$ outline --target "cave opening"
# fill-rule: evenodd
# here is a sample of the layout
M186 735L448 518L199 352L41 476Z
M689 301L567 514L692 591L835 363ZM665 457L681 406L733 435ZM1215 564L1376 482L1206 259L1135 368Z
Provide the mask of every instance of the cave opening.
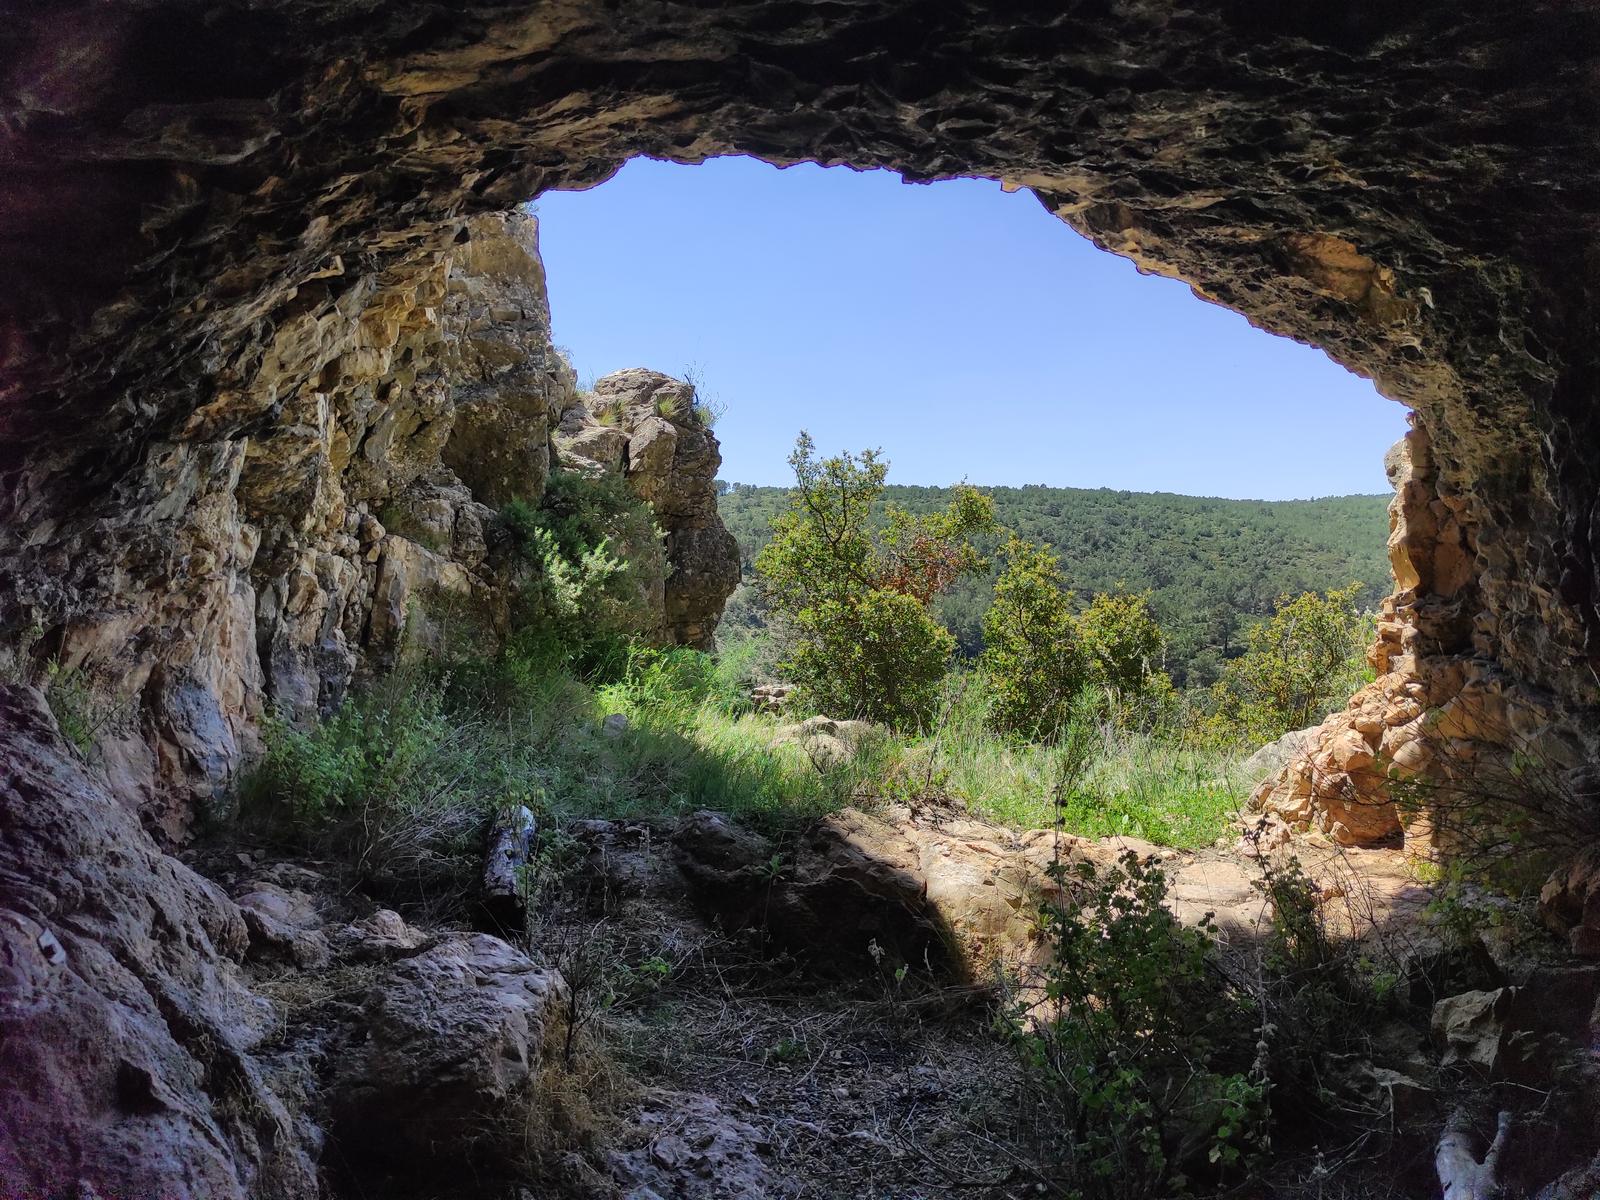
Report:
M1003 509L1060 554L1076 592L1150 591L1168 636L1162 661L1179 688L1209 688L1282 596L1360 585L1356 606L1370 614L1393 588L1385 547L1391 487L1382 460L1407 429L1405 410L1315 349L1265 333L1171 280L1146 275L1067 229L1028 192L969 177L909 187L895 173L725 157L691 165L636 158L592 190L547 193L532 203L549 291L552 337L574 368L580 394L610 372L647 364L690 379L716 410L723 516L739 537L743 574L722 633L753 619L752 570L777 493L794 481L785 463L802 426L827 452L870 445L884 451L901 503L962 480L993 491ZM982 652L981 618L993 580L940 601L966 659Z
M1560 840L1515 879L1524 920L1463 928L1470 946L1433 954L1390 997L1411 1007L1409 1033L1355 1020L1349 1106L1420 1104L1400 1168L1354 1191L1592 1194L1592 1077L1579 1072L1575 1111L1534 1108L1566 1066L1538 1054L1574 1038L1584 1070L1600 950L1600 755L1595 250L1600 241L1594 11L1558 0L1411 6L1092 4L1056 6L487 3L453 16L421 3L212 5L199 25L168 0L17 7L0 44L0 812L0 957L11 992L0 1006L0 1184L27 1194L326 1197L329 1152L361 1165L335 1192L394 1175L405 1188L515 1194L504 1099L526 1099L557 983L511 943L448 928L431 946L391 910L304 912L289 894L319 872L251 847L217 858L184 844L273 736L317 737L348 699L386 685L409 636L429 657L427 597L493 609L498 520L551 462L539 417L572 372L534 346L540 302L525 282L503 215L528 196L595 183L639 152L690 162L725 153L1006 180L1094 243L1358 370L1417 415L1394 467L1393 594L1379 605L1371 681L1262 781L1259 807L1306 843L1388 857L1406 890L1450 856L1452 835L1389 785L1422 781L1477 790L1479 829L1511 835L1530 779ZM766 843L711 817L675 827L702 852L640 863L660 828L625 812L573 835L606 870L605 895L640 887L663 907L720 884L732 918L776 910L803 945L844 946L902 1021L898 968L870 953L927 941L925 861L1029 848L906 825L863 870L861 813L834 822L832 841ZM689 1095L639 1119L688 1133L633 1160L646 1173L727 1149L771 1116L821 1147L867 1148L821 1194L922 1189L878 1112L928 1111L915 1065L865 1053L859 1078L834 1080L785 1012L771 1012L748 1060L762 1083L726 1094L731 1123ZM610 777L592 765L637 750L650 730L585 709L576 779L604 800L642 781L682 802L658 756ZM704 483L707 440L685 420L640 442L643 484L672 508L671 458ZM689 398L661 379L634 377L608 391L640 426ZM703 643L708 589L653 595L676 639ZM486 806L537 798L491 770L445 774ZM727 1063L726 993L714 991L698 1089ZM719 541L699 491L669 533L690 548ZM992 1061L953 1049L946 1079L992 1091ZM856 902L805 907L801 857ZM576 419L563 436L620 463L632 447ZM831 1127L783 1104L822 1079ZM322 952L362 958L353 977L319 976ZM723 1159L757 1171L763 1145L755 1135ZM439 777L401 769L381 781L396 791ZM721 794L747 803L763 781L741 776ZM649 957L628 963L634 984L661 978ZM1490 866L1513 861L1510 837L1491 844ZM862 1045L893 1046L899 1029L876 1027ZM1003 930L1017 910L969 909Z

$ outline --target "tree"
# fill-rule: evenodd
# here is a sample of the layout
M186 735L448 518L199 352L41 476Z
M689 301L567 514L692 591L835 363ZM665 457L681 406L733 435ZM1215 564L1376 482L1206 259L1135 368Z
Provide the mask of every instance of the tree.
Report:
M1060 732L1070 720L1073 701L1088 680L1087 666L1072 609L1072 598L1056 556L1043 546L1012 536L1001 551L1006 565L995 584L994 599L982 622L985 648L982 661L992 694L991 721L998 730L1032 738L1050 738Z
M1280 596L1271 617L1248 630L1246 653L1226 664L1223 678L1213 688L1215 712L1210 720L1217 732L1264 742L1315 722L1348 697L1361 682L1366 642L1370 639L1370 620L1354 606L1362 585L1353 583L1343 589Z
M1087 610L1077 617L1078 634L1091 683L1103 693L1105 710L1120 724L1145 723L1160 715L1159 710L1173 698L1172 682L1158 664L1165 638L1150 609L1150 593L1117 592L1096 594Z
M891 506L878 513L888 467L877 450L819 459L810 435L801 433L789 461L797 479L786 510L774 519L772 539L756 558L756 579L788 645L783 669L792 676L806 702L839 714L899 724L915 723L929 715L955 642L931 614L931 601L964 575L988 569L970 539L993 526L993 506L977 489L961 486L946 509L916 516Z

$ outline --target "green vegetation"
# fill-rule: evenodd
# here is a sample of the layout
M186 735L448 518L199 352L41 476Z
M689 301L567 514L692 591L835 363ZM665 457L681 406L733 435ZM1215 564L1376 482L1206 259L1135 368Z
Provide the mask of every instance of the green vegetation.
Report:
M1238 635L1240 649L1215 687L1179 695L1159 665L1167 642L1151 594L1116 589L1079 601L1055 552L1016 536L1006 539L982 626L988 649L974 662L953 655L956 638L940 624L938 601L963 581L990 571L981 547L996 536L993 504L973 488L950 489L942 506L917 512L885 502L887 465L876 452L821 458L803 434L791 460L798 482L756 565L772 627L730 638L721 657L652 648L648 595L666 576L662 540L649 511L617 477L556 473L539 505L513 501L503 510L495 543L515 585L512 634L490 655L480 645L448 649L351 697L331 718L308 730L268 721L265 755L245 795L251 809L343 852L369 878L421 877L461 859L497 806L525 803L546 818L672 814L713 807L770 828L795 827L843 805L940 799L1009 825L1040 828L1059 820L1070 833L1125 834L1176 847L1202 847L1223 835L1249 784L1237 763L1259 740L1316 718L1354 685L1367 625L1355 612L1358 587L1282 600L1275 615ZM782 721L752 712L747 693L775 664L798 688L789 722L813 712L875 720L885 731L843 764L822 765L778 735ZM1071 763L1071 787L1056 783Z
M541 669L572 667L583 672L618 668L631 642L651 633L652 616L644 598L661 587L668 570L662 539L649 506L638 499L619 476L562 471L551 474L539 505L517 500L507 504L500 514L501 525L521 566L515 616L516 633L510 652L517 661Z
M1284 502L1245 501L1149 493L1028 486L985 489L994 502L997 525L1056 554L1081 606L1097 594L1150 592L1150 611L1165 633L1162 665L1179 689L1208 687L1221 677L1224 664L1243 650L1249 625L1269 615L1278 597L1339 587L1360 579L1355 606L1370 610L1388 590L1386 496L1367 495ZM787 507L787 489L723 483L718 507L739 543L748 572L770 536L773 519ZM982 620L1001 564L987 574L961 580L935 602L935 612L955 635L960 655L975 659L983 649ZM949 505L953 489L888 485L882 499L913 515L936 511ZM729 633L761 621L746 595L736 595L723 626ZM988 556L1004 542L1002 534L976 539L979 552Z
M888 466L875 451L818 460L810 437L802 433L789 460L797 480L788 508L773 521L773 537L755 561L763 596L786 632L782 644L788 656L778 664L800 689L800 702L845 717L860 717L902 727L926 721L956 642L932 615L931 602L960 578L986 568L971 539L993 526L993 506L972 488L958 488L946 508L919 516L891 507L878 507Z
M1081 692L1092 691L1099 713L1123 728L1150 728L1169 713L1173 697L1170 681L1158 664L1165 637L1150 612L1148 596L1120 592L1095 596L1087 609L1077 613L1058 560L1048 549L1012 537L1003 550L1006 566L995 583L992 603L983 620L985 650L980 662L995 695L994 726L1000 731L1036 739L1054 739L1065 724Z
M1352 583L1346 588L1279 598L1271 617L1246 631L1247 651L1227 663L1222 679L1213 686L1208 731L1213 741L1270 741L1289 731L1308 726L1353 693L1369 677L1363 652L1373 638L1373 621L1353 607L1362 585Z
M1070 899L1043 905L1040 926L1053 952L1046 966L1042 1012L1020 1002L1013 1015L1013 1032L1025 1068L1057 1132L1043 1149L1080 1196L1133 1199L1186 1191L1187 1171L1227 1169L1265 1149L1268 1082L1263 1061L1251 1062L1252 1016L1247 1002L1213 971L1216 934L1209 915L1196 926L1184 926L1166 906L1167 879L1157 867L1129 852L1112 868L1100 871L1090 862L1055 861L1049 871Z

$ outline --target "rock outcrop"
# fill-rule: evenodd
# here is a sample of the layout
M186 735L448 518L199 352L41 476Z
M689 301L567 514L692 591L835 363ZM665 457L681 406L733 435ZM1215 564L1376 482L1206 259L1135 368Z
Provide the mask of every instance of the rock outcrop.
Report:
M658 637L662 642L711 650L724 603L740 581L738 544L718 516L714 483L722 458L693 385L654 371L632 368L600 378L591 392L571 396L563 406L551 436L557 459L567 469L621 473L632 491L650 504L664 536L669 570L661 595L649 598L653 609L659 611Z
M0 1183L8 1196L160 1196L180 1200L316 1196L315 1147L269 1084L259 1051L276 1023L270 1006L243 986L236 970L252 935L244 915L218 888L158 850L132 813L84 770L64 743L38 691L0 686L0 1039Z
M572 369L553 348L535 217L518 212L474 218L419 266L366 278L335 295L325 280L308 282L252 372L188 422L195 437L215 423L249 417L252 432L201 452L179 435L147 486L111 519L56 542L43 559L22 551L44 575L0 582L0 605L35 638L15 673L36 672L46 653L90 682L120 719L100 729L98 751L120 796L170 837L181 837L197 804L226 784L266 706L300 721L331 711L359 673L385 670L403 657L490 646L507 626L510 584L492 555L497 509L512 498L538 502L552 465L552 429L579 412ZM688 386L650 372L622 372L605 395L628 415L626 427L595 429L621 442L609 465L655 505L674 573L654 603L661 641L706 646L737 575L737 549L716 514L713 480L720 458L713 434L699 426L690 404L666 421L628 387L688 392ZM105 548L104 571L83 572L93 544Z
M1391 504L1389 550L1397 591L1382 604L1369 661L1377 677L1305 739L1257 790L1251 802L1299 829L1315 828L1343 845L1367 845L1402 834L1408 852L1420 858L1479 848L1497 838L1496 816L1541 814L1580 837L1592 830L1596 810L1589 797L1574 794L1592 750L1587 731L1560 720L1556 698L1494 663L1478 592L1481 564L1476 531L1460 498L1441 497L1429 438L1417 427L1392 449L1386 464L1397 494ZM1454 650L1468 643L1478 652L1466 656Z

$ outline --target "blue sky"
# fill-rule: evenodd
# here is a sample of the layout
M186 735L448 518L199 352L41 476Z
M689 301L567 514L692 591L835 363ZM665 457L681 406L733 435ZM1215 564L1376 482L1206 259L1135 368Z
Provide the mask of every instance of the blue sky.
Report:
M567 348L582 379L640 365L681 376L690 367L727 409L717 426L727 480L764 484L790 483L785 459L800 428L809 429L824 452L880 446L891 461L891 482L1102 487L1269 499L1386 491L1382 454L1405 430L1404 409L1315 350L1252 328L1242 317L1196 299L1182 283L1139 274L1128 262L1098 250L1025 195L979 179L907 186L894 174L803 165L783 170L746 158L721 158L693 167L634 159L607 183L585 192L547 193L537 203L557 343Z

